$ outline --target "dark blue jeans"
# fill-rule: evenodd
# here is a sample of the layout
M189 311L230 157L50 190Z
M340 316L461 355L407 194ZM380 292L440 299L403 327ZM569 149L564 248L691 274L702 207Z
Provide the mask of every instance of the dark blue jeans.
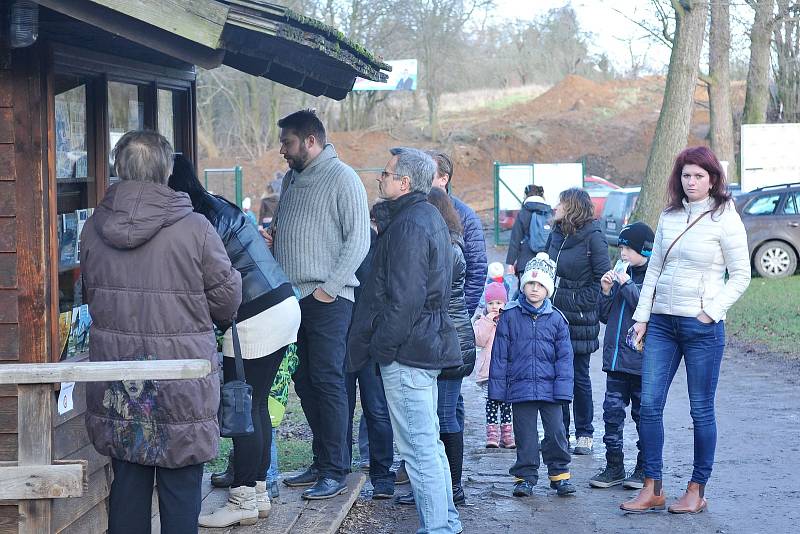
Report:
M346 373L346 385L349 404L348 437L348 459L352 463L352 454L353 416L356 400L356 380L358 385L363 413L362 417L366 422L367 433L369 440L369 467L370 478L374 486L378 481L385 481L394 484L395 474L390 470L393 460L393 433L382 380L377 371L377 365L370 363L358 372Z
M299 363L294 376L295 388L313 435L312 447L314 458L313 466L319 470L321 477L343 481L350 469L347 437L348 421L348 401L345 385L344 368L347 332L351 321L353 303L341 297L330 303L322 303L310 295L300 300L302 318L297 343Z
M180 534L196 534L198 530L198 518L201 507L201 486L203 474L203 463L175 469L162 468L131 463L112 458L112 467L114 474L109 500L108 534L147 534L151 533L153 485L155 476L157 486L161 526L161 533Z
M463 398L460 393L461 392L462 378L456 379L439 379L437 384L438 388L438 395L437 412L441 433L456 433L463 432L464 428L464 407Z
M605 425L604 441L608 455L621 457L623 453L623 432L626 416L626 408L631 404L631 415L638 434L640 423L641 390L642 376L628 373L609 371L607 377L605 397L603 405L603 418ZM640 451L637 460L637 464L643 460ZM641 452L641 441L637 439L637 447Z
M640 419L640 438L643 448L645 477L661 480L663 467L662 456L664 439L663 412L670 386L682 358L685 362L690 408L694 431L694 466L691 481L704 485L710 477L713 466L717 434L714 406L716 390L725 342L724 321L705 325L695 318L652 314L648 325L643 362L642 389Z
M573 359L574 379L572 410L574 415L575 431L575 437L592 437L594 430L592 423L594 414L591 380L589 372L590 354L575 354ZM562 413L567 437L569 437L570 419L570 404L562 404Z

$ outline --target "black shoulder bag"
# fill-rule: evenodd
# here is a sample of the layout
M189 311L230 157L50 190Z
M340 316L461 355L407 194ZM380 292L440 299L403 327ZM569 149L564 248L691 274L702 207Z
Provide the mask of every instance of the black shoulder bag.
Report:
M252 415L252 386L246 383L241 349L235 320L231 325L235 360L236 379L223 384L221 388L220 405L218 415L221 437L241 437L253 434L254 430Z

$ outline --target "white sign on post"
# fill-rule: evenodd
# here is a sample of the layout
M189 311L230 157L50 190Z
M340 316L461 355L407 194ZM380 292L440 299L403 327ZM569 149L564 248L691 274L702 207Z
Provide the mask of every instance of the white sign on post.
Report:
M800 143L800 123L785 123L783 124L743 124L741 128L741 191L745 192L766 186L800 182L800 151L797 147Z
M544 190L545 200L554 208L558 204L560 193L565 190L574 187L583 188L583 163L571 163L537 164L533 165L533 184L541 186Z
M73 382L62 382L58 400L58 411L59 415L63 415L73 409L73 394L75 383Z
M498 207L501 210L519 210L524 199L524 191L526 186L533 183L534 172L532 164L522 164L520 165L499 165L498 170L499 182L498 186L499 190Z

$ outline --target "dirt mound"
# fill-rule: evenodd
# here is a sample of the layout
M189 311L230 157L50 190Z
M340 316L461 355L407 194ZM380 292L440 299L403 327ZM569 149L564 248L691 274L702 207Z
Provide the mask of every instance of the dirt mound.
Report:
M423 135L419 119L396 125L389 131L330 132L329 136L341 159L356 169L364 182L371 200L378 194L375 179L389 157L389 148L396 146L441 149L450 154L455 166L453 190L477 210L490 210L493 205L493 163L548 163L585 161L588 172L604 176L621 185L632 185L640 182L643 177L662 101L665 79L655 76L629 80L592 81L578 76L569 76L536 98L522 99L504 107L484 107L479 111L448 114L441 119L442 141L435 146ZM223 159L200 161L200 168L227 166L238 163L244 167L245 195L258 199L275 173L287 169L278 149L273 149L254 162L239 162ZM699 86L694 96L696 102L688 144L705 144L709 121L706 89ZM732 99L735 109L741 109L744 99L743 83L734 83Z

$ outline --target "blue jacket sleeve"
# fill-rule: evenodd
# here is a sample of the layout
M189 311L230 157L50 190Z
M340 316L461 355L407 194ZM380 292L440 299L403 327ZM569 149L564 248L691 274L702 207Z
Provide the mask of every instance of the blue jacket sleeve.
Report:
M485 242L482 225L477 215L468 207L464 205L467 211L466 216L462 218L464 224L465 256L467 267L465 286L465 298L469 315L473 315L478 305L484 289L484 283L487 271L487 258Z
M506 402L507 396L507 372L510 349L509 322L509 315L501 312L495 333L495 337L492 350L489 373L488 390L488 399Z
M555 366L556 374L553 390L553 396L556 401L572 401L573 397L574 367L573 369L573 352L567 322L561 318L559 322L558 333L556 339L556 362Z

